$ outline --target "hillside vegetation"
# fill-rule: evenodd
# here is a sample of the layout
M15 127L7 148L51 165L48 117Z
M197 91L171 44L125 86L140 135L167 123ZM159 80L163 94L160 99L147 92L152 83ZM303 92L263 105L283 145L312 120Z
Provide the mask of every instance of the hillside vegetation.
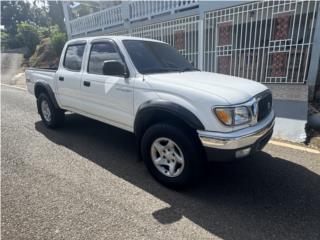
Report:
M48 5L43 4L40 8L37 4L35 0L33 4L29 2L19 1L6 1L1 4L1 21L5 28L1 32L1 51L12 51L12 49L24 49L24 66L41 67L52 67L57 66L59 56L67 39L63 18L63 14L61 2L47 1Z

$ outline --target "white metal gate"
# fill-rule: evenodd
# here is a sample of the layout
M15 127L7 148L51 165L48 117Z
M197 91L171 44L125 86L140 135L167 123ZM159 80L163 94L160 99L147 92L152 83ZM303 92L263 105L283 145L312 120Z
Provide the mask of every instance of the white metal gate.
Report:
M132 29L132 36L148 38L164 41L173 46L183 55L198 68L198 58L199 54L198 45L199 38L198 34L199 24L199 16L191 16L187 17L173 20L140 27Z
M316 11L318 2L314 1L263 1L205 13L204 42L204 70L223 73L250 79L265 83L302 83L306 82L308 65L313 36Z

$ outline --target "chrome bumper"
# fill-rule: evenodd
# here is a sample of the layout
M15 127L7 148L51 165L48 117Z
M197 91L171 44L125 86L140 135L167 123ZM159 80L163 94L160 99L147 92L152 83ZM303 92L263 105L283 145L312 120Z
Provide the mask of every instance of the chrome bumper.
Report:
M254 126L239 130L234 132L226 133L218 132L202 131L198 130L198 134L202 144L205 147L229 150L238 149L253 145L255 143L273 130L275 119L273 111L267 118L260 123Z

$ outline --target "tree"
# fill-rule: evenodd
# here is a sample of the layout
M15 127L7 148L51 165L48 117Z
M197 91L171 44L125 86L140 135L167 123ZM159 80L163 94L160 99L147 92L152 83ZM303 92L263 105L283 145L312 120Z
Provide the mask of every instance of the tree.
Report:
M5 32L1 30L1 50L6 49L8 45L9 35Z
M4 25L6 32L10 35L15 35L17 32L17 24L21 23L22 22L33 22L33 15L31 10L31 6L29 2L19 1L2 1L1 4L1 24Z
M17 32L17 27L19 23L25 22L38 25L38 26L47 27L51 25L50 19L48 16L48 10L43 1L42 7L38 7L36 0L31 6L30 2L24 1L2 1L1 4L1 22L4 26L6 31L9 35L15 35Z
M34 1L34 3L31 8L31 12L33 15L33 23L34 23L39 26L44 27L49 27L51 24L51 20L48 16L48 9L45 4L45 1L40 1L42 5L42 7L40 7L37 5L37 1Z
M59 57L61 53L66 41L67 41L67 37L65 33L57 31L53 31L51 37L50 37L52 48L53 46L54 51L56 56Z
M17 29L18 33L16 38L20 40L24 44L22 45L26 46L29 50L30 51L28 55L32 55L34 52L38 43L40 42L38 35L37 28L36 26L25 22L19 23Z
M65 31L64 15L63 10L62 2L60 1L48 1L49 9L49 10L48 14L51 19L52 24L55 24L59 26L60 30L61 31Z
M15 48L26 47L30 50L26 56L34 53L34 52L41 39L50 38L54 46L53 47L57 52L61 52L61 46L66 40L65 34L59 32L65 30L62 4L60 1L34 0L32 4L31 1L5 1L1 2L1 22L5 28L0 38L6 43L5 46L11 49Z

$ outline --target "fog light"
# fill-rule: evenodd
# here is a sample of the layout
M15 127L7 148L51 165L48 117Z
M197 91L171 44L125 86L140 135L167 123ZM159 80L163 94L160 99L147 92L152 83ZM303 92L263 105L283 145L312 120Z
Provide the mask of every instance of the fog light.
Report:
M236 158L241 158L246 156L250 154L251 148L249 148L251 147L247 148L236 151Z

